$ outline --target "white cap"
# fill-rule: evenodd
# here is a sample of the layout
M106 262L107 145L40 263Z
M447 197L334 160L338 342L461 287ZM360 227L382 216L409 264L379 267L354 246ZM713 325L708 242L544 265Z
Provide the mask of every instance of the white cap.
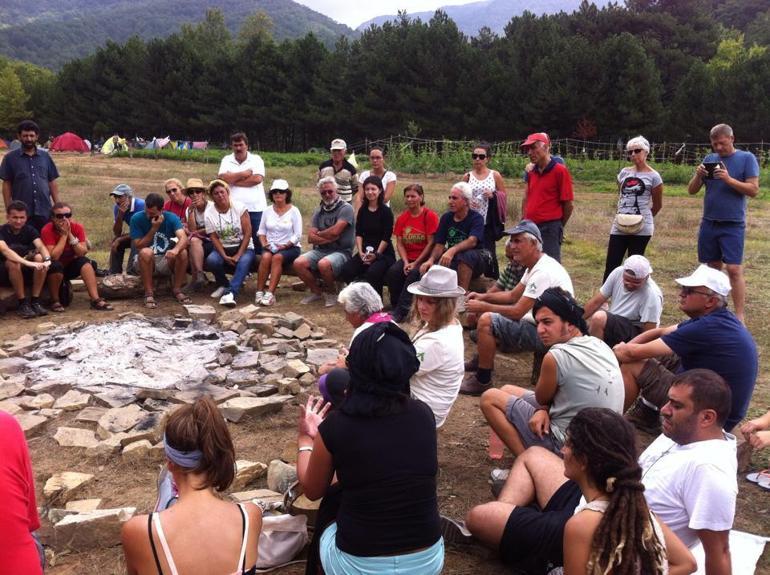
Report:
M330 148L331 151L338 150L346 150L347 148L346 142L342 139L337 138L337 139L332 140Z
M630 256L624 261L623 266L624 271L628 271L636 278L640 279L649 276L653 271L649 261L642 255L635 254Z
M274 179L269 189L271 191L276 190L283 191L287 191L290 187L288 183L285 179Z
M701 264L690 276L679 278L675 280L679 285L687 287L695 287L702 286L707 288L722 296L729 295L731 288L729 280L727 275L721 271L711 267L705 264Z

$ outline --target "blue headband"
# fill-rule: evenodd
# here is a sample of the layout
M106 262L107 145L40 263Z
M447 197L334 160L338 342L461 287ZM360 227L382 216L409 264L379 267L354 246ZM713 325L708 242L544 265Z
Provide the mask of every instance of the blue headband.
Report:
M163 440L165 453L169 460L184 468L193 469L197 468L202 458L203 453L199 450L187 451L178 450L169 445L164 432Z

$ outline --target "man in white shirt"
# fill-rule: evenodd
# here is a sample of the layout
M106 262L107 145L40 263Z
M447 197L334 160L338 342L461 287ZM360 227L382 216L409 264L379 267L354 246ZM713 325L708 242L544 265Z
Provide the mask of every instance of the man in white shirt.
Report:
M514 259L528 268L520 282L513 290L482 294L473 292L467 295L466 311L480 315L477 326L478 340L478 355L466 364L466 371L475 372L467 375L459 392L470 395L480 395L492 386L491 380L495 356L499 345L503 351L517 353L528 351L545 353L545 347L539 339L531 311L536 299L549 287L558 287L573 295L573 287L569 275L559 262L542 251L542 238L539 228L531 220L523 220L505 233L511 236L509 243Z
M258 239L258 232L262 214L267 205L263 184L265 173L265 167L261 156L248 152L248 137L242 132L236 132L230 137L231 146L233 153L226 156L221 161L217 177L227 182L230 187L230 199L247 207L250 216L252 231L252 239L256 254L261 253L261 245Z
M652 269L649 261L643 255L632 255L626 259L624 263L611 272L600 289L585 305L585 315L590 335L602 339L611 347L621 342L628 342L641 333L658 327L663 305L663 297L660 289L651 277ZM600 309L609 299L611 302L608 310Z

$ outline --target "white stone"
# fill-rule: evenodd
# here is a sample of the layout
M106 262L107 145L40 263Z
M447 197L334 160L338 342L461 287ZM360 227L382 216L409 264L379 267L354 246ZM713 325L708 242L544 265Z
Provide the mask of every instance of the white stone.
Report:
M54 435L54 439L61 447L74 447L93 448L97 446L99 442L92 431L86 429L65 427L59 427Z
M264 397L238 397L229 400L219 406L224 417L231 422L237 422L248 419L252 419L260 417L280 411L285 403L291 400L293 396L279 395Z
M85 513L97 510L103 499L97 498L95 499L89 499L70 501L65 504L65 509L69 511L74 511L78 513Z
M2 400L14 397L20 394L24 391L25 387L23 382L18 380L9 380L5 381L0 381L0 400Z
M76 415L75 421L82 422L97 423L102 416L107 412L107 408L99 407L91 406L93 407L87 407L83 409Z
M278 459L270 461L267 473L267 481L268 489L281 493L285 493L288 489L297 479L297 474L295 466L286 463Z
M190 304L184 306L188 314L191 318L203 321L211 321L217 317L217 311L212 305L196 305Z
M232 361L231 368L234 370L245 370L257 368L260 364L259 357L260 359L260 352L256 351L250 351L237 354Z
M43 493L45 497L51 504L56 503L65 503L70 500L89 483L93 480L94 476L93 474L74 472L63 472L57 473L50 477L44 486Z
M53 406L55 401L54 397L51 394L43 393L36 396L27 396L21 401L19 405L26 410L36 410L49 408Z
M54 546L57 551L67 550L77 552L92 549L103 549L120 544L120 533L123 523L130 519L136 513L136 508L132 507L121 508L98 510L66 516L54 526L55 542Z
M127 445L123 449L121 455L127 461L137 461L147 457L153 445L148 440L144 439Z
M35 415L23 412L14 415L24 432L26 437L29 437L35 434L48 420L47 418L39 415Z
M90 403L91 395L73 389L68 391L54 403L54 407L66 411L76 411L85 408Z
M297 378L301 376L310 372L310 367L300 360L296 359L291 359L286 362L286 367L281 371L288 377Z
M245 460L236 460L236 475L231 488L240 490L243 489L266 473L267 467L264 463Z
M100 432L105 431L111 433L124 432L130 430L146 416L147 412L144 412L138 405L131 404L124 407L110 409L98 420L97 432L102 439L107 438Z

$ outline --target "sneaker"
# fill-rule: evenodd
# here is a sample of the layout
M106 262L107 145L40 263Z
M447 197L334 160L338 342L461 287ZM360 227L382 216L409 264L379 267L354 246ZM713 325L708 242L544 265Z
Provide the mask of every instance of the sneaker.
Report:
M321 294L312 293L302 298L300 303L303 305L307 305L324 300L324 296Z
M17 314L21 317L25 319L29 319L37 317L37 314L34 310L31 305L28 301L21 301L17 309Z
M466 395L479 396L485 391L492 388L492 382L485 384L479 381L475 373L471 373L466 376L463 381L460 388L459 393Z
M328 293L324 294L324 302L325 307L332 307L336 306L338 302L336 293Z
M660 412L648 406L643 402L640 396L631 408L625 413L624 418L638 429L652 435L660 434L661 430Z
M39 316L44 316L48 315L48 312L39 302L35 301L30 304L32 309L38 317Z
M265 292L265 294L261 299L260 304L264 306L271 306L275 304L276 299L273 293L269 292Z
M474 372L478 371L479 366L478 364L479 358L478 354L474 354L472 358L465 362L465 372Z
M445 545L466 545L473 542L473 537L471 533L465 525L464 521L460 521L441 515L440 517L442 537L443 537Z
M220 298L227 292L227 288L223 286L219 286L215 291L211 293L211 298L215 299Z
M257 291L255 294L255 304L260 304L262 299L264 298L265 292L263 291Z
M491 492L495 500L498 499L503 488L508 478L510 471L509 469L504 469L496 468L491 471L489 480Z
M231 292L226 292L219 300L219 304L228 307L236 307L236 300Z

